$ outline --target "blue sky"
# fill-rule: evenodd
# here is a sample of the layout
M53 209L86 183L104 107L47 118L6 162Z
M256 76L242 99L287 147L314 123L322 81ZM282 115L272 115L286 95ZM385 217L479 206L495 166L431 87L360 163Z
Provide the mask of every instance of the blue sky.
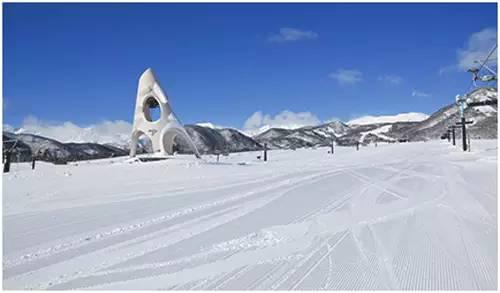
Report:
M253 113L260 111L271 120L282 111L304 112L320 122L333 118L347 120L358 116L418 112L431 113L454 99L455 94L466 91L471 76L463 72L463 61L469 57L490 48L492 33L496 39L497 4L4 4L3 61L4 124L20 126L26 117L34 116L41 121L53 123L70 121L78 125L87 125L109 120L132 120L138 76L148 67L153 68L171 99L176 113L184 123L206 122L241 128Z

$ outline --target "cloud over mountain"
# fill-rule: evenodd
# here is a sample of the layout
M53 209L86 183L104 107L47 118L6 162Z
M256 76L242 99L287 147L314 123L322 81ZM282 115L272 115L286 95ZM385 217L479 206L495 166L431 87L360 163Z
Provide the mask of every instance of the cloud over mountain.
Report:
M280 128L291 129L298 128L304 126L316 125L322 122L315 115L310 112L297 112L297 113L287 110L285 110L280 113L273 116L268 114L264 114L262 111L258 111L252 114L245 122L243 127L244 131L248 133L252 133L258 130L263 130L271 128Z
M85 126L80 126L68 121L66 122L50 122L41 120L34 116L28 116L23 121L20 128L15 131L30 133L39 135L57 140L61 142L84 142L107 143L127 142L131 133L132 126L128 121L118 120L113 121L107 120L97 123ZM3 129L14 130L14 127L5 124Z

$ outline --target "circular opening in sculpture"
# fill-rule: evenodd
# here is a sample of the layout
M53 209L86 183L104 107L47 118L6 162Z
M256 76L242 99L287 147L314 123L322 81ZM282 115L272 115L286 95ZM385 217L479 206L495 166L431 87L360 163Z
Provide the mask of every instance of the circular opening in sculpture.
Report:
M149 97L145 100L143 108L144 110L144 115L147 121L152 122L158 121L160 119L161 115L161 109L160 105L158 101L155 97Z

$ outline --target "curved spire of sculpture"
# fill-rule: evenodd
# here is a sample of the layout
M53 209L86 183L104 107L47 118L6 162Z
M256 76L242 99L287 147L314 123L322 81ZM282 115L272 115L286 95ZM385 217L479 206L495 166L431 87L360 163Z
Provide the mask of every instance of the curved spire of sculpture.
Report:
M153 152L160 152L164 154L173 154L173 148L175 144L175 137L180 136L185 140L194 153L197 158L201 157L194 143L191 139L182 125L178 120L173 112L167 96L161 87L151 68L148 68L140 77L138 86L131 142L130 155L133 158L136 154L137 143L140 135L145 134L151 139ZM157 120L153 120L151 116L150 109L160 107L160 116Z

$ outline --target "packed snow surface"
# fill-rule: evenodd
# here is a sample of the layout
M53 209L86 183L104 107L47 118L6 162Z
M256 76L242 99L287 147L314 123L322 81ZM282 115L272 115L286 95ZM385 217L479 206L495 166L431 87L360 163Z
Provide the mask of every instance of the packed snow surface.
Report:
M464 152L444 141L368 146L359 149L336 147L334 155L328 154L328 148L269 151L269 162L263 162L256 158L261 152L231 154L216 163L215 157L205 156L203 161L190 156L177 156L161 161L142 163L135 159L119 158L58 166L39 162L33 172L28 164L13 164L10 173L3 175L3 286L7 289L343 289L497 289L497 141L474 141L471 152Z
M403 113L395 115L377 116L364 116L351 120L346 123L349 125L362 125L373 124L384 123L407 122L418 122L427 119L429 115L422 113L411 112L409 113Z

